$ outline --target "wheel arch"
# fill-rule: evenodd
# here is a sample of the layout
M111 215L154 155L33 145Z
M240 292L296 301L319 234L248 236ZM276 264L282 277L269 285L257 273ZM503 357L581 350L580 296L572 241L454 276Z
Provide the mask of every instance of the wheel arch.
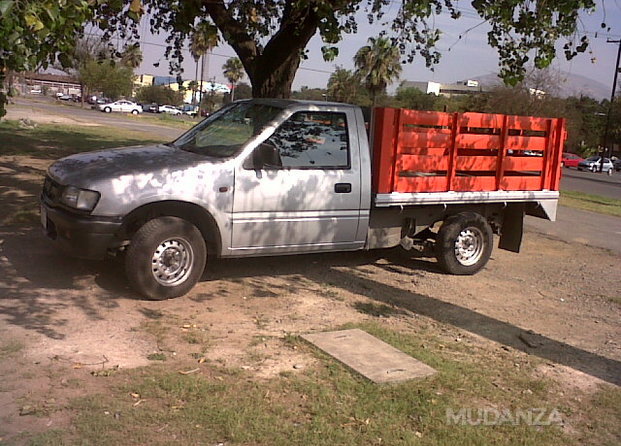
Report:
M172 200L163 201L146 204L135 209L124 218L121 231L124 237L130 238L146 222L157 217L170 216L181 218L195 225L201 233L207 245L208 251L208 255L220 256L222 245L221 232L215 219L212 214L202 207L196 204L187 202Z

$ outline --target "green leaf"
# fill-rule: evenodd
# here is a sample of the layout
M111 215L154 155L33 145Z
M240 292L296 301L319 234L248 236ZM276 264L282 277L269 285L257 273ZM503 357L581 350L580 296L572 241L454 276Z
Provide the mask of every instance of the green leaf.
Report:
M7 15L7 14L12 7L14 3L14 0L0 0L0 14L4 16Z

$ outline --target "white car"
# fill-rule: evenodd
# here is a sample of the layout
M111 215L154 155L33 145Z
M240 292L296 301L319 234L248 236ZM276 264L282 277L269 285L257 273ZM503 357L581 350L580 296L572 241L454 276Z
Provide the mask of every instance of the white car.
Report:
M601 161L602 157L598 156L592 156L578 163L578 170L588 170L592 172L596 172L601 170L609 175L612 175L614 168L612 161L608 158L603 158L603 169L601 166Z
M115 111L116 112L123 112L127 113L138 114L142 112L142 107L136 103L126 100L120 100L110 103L98 104L98 110L108 113Z
M181 115L183 112L179 109L178 108L171 105L162 105L158 108L160 113L165 113L173 115Z

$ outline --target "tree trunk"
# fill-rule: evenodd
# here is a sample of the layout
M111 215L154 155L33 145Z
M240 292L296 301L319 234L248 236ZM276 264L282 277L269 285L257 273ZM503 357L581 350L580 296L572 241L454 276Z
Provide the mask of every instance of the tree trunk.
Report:
M246 32L244 25L238 21L223 1L203 0L203 5L213 21L220 30L226 40L236 52L243 65L252 85L253 98L289 98L291 94L291 88L296 72L299 67L302 52L318 29L319 23L319 17L314 9L314 1L298 5L290 1L285 2L284 8L279 29L266 44L262 45Z
M264 57L258 58L253 75L249 76L252 86L252 93L254 98L290 98L292 85L297 70L300 64L300 58L298 53L296 52L277 65L277 64Z
M198 63L199 59L198 58L194 60L196 65L195 70L195 79L194 77L195 85L198 81ZM196 88L195 86L192 92L192 104L195 105L196 103Z

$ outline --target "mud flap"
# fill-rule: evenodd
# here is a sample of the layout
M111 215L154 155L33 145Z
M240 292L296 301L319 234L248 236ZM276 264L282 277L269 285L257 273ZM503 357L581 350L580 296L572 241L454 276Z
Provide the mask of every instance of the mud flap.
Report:
M514 204L510 204L504 209L503 222L501 230L501 234L498 248L514 252L519 254L523 233L523 226L525 211L525 204L521 203Z

